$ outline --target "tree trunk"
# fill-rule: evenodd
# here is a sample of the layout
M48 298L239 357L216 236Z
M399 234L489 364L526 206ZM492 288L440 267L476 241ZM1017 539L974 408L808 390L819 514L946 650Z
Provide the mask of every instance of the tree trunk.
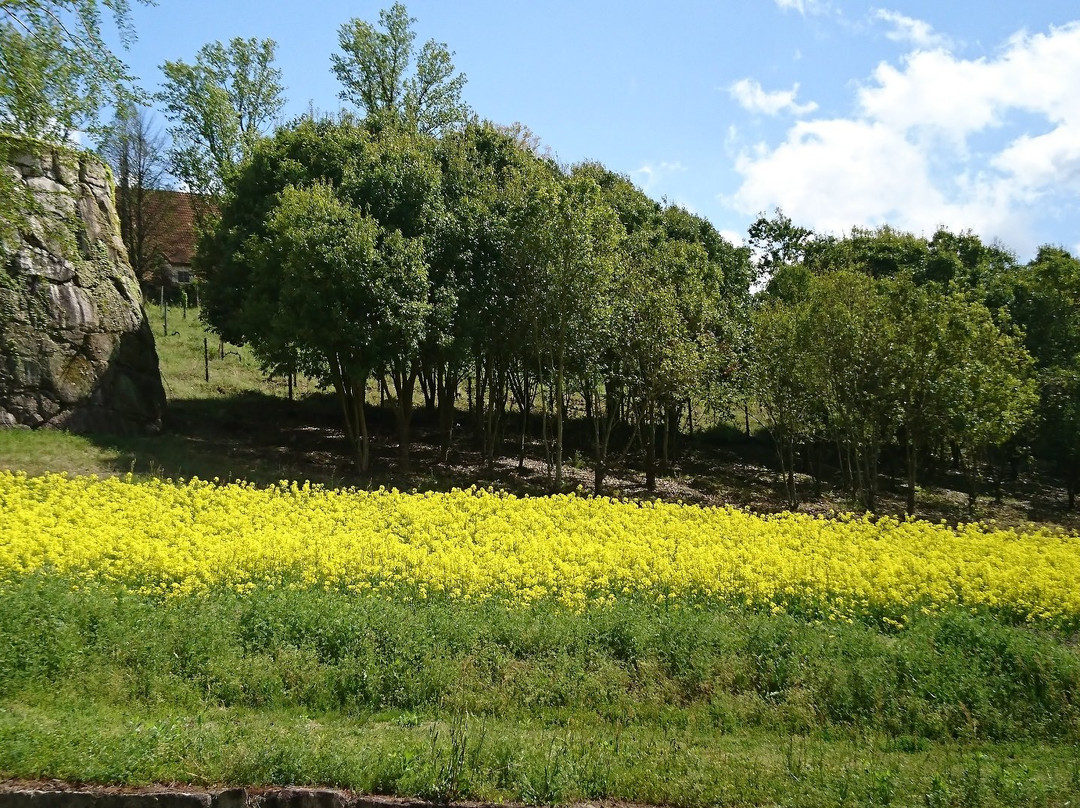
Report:
M563 451L565 406L564 401L564 365L562 356L560 355L556 370L555 406L556 410L555 459L555 486L557 490L561 490L563 482Z
M521 423L519 444L518 471L523 471L525 458L529 419L532 403L532 389L530 383L530 374L526 365L523 360L520 385L513 383L513 376L510 377L511 386L521 414Z
M865 448L865 471L866 507L868 511L872 512L876 510L878 487L878 456L881 450L875 443Z
M493 467L496 457L500 455L503 418L505 414L507 399L506 369L504 365L495 363L492 359L489 370L488 389L488 403L485 421L484 447L485 461L488 468Z
M482 444L484 433L483 428L484 408L483 358L477 357L474 363L474 388L472 392L475 397L475 401L470 403L470 411L473 416L473 429L474 441L478 439L483 450Z
M438 391L438 414L440 434L440 462L447 462L452 444L455 415L455 408L458 385L458 380L456 374L440 367L436 379L436 383Z
M538 374L537 387L541 403L541 443L544 451L545 469L546 475L550 481L552 475L552 455L550 443L548 417L550 392L544 387L542 363L538 361Z
M593 489L596 496L602 496L607 467L607 459L610 447L610 439L619 411L617 398L611 392L616 385L609 383L604 385L605 391L602 396L594 390L586 389L585 394L586 409L588 413L593 435L594 484ZM604 404L601 408L601 399Z
M656 430L654 419L647 415L652 415L647 408L646 412L648 419L642 432L645 449L646 490L652 492L656 490L657 462L656 439Z
M391 377L394 384L396 397L394 404L394 410L397 426L399 444L398 451L399 470L406 473L410 470L410 425L413 407L413 398L418 371L413 363L406 361L391 368Z
M820 497L822 493L823 471L824 461L823 456L824 452L824 448L820 441L812 439L811 445L812 451L811 476L813 481L812 494L816 497Z
M910 435L906 441L907 485L907 491L906 512L909 517L914 516L916 504L917 449Z
M350 377L346 376L337 357L331 357L330 364L333 383L342 410L345 436L352 452L357 471L362 474L367 471L369 464L369 438L364 407L367 377Z
M438 389L436 380L443 363L438 362L438 369L434 368L430 369L425 366L419 375L419 381L424 401L425 410L429 413L434 413L436 408L436 402Z
M670 408L664 407L664 419L662 425L662 435L660 461L660 468L666 475L670 470L670 437L671 429Z
M795 446L793 438L785 440L785 450L787 457L785 464L785 484L789 510L797 510L799 506L799 499L794 467L795 463Z
M345 390L341 383L335 378L334 386L342 411L343 422L345 435L355 465L358 472L363 473L366 469L362 456L359 437L352 415L350 402L351 396L350 391Z
M366 420L366 413L365 409L367 378L365 377L359 384L353 383L354 408L360 436L360 459L359 468L361 472L366 472L370 464L370 437Z
M978 472L978 468L977 463L974 457L967 457L961 453L961 465L967 484L967 502L969 515L974 513L977 504L978 490L977 480Z

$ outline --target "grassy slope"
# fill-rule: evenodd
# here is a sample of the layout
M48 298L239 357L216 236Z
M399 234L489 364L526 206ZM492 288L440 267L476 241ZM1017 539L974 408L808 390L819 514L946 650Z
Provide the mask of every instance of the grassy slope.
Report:
M1080 653L1063 639L960 613L914 620L901 634L862 624L819 625L792 617L712 610L670 610L632 603L575 614L543 604L527 609L433 602L410 604L320 590L283 590L244 597L225 592L164 603L95 586L76 592L65 582L41 577L0 592L0 721L0 774L110 782L311 783L431 797L559 802L610 798L680 805L1062 805L1080 790Z
M207 332L193 308L184 316L180 308L170 308L166 333L160 306L148 305L147 312L156 340L163 381L169 402L173 428L158 436L79 436L48 430L0 430L0 468L38 474L48 471L105 476L134 472L138 476L244 478L266 483L288 476L288 466L260 457L233 451L228 439L215 440L215 428L242 418L254 407L283 403L288 390L285 380L268 380L248 349L227 344L222 348L217 338ZM313 383L301 377L295 394L302 397L315 390ZM210 359L210 382L205 381L204 338ZM187 428L196 421L201 428Z

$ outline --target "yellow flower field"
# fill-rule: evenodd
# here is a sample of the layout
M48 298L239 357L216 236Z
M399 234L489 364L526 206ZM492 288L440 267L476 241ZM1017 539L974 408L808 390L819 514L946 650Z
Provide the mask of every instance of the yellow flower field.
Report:
M937 609L952 605L1003 612L1034 622L1074 626L1080 617L1080 538L1044 529L1023 533L971 525L955 530L929 523L851 518L828 520L790 514L763 518L733 509L615 501L574 496L523 498L483 491L409 494L392 491L342 491L295 485L261 489L241 484L219 485L202 481L136 483L121 479L34 477L4 472L0 474L0 578L45 569L119 583L138 590L168 595L194 593L222 584L234 587L315 585L390 590L399 596L426 597L438 594L473 600L496 598L521 603L550 598L574 607L628 596L680 604L725 603L839 618L868 614L897 618L913 608Z

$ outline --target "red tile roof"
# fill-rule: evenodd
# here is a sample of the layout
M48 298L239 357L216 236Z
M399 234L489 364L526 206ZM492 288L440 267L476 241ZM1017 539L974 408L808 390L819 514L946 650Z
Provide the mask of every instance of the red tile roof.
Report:
M154 245L172 266L191 266L197 237L194 211L195 195L184 192L164 190L155 190L148 193L147 202L150 213L150 218L159 223L155 226Z

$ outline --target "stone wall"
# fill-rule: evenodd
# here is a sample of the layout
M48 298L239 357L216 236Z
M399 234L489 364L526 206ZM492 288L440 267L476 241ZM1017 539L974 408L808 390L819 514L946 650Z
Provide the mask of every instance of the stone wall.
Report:
M446 808L447 804L427 800L363 795L337 789L273 788L247 789L242 787L209 789L151 787L135 788L101 786L93 787L77 787L59 782L36 783L13 781L0 781L0 808ZM457 804L463 808L509 808L505 805L497 806L473 802Z
M0 167L14 183L24 209L19 235L0 244L0 426L49 427L78 432L134 433L160 430L166 409L154 340L142 307L141 293L121 240L109 169L94 156L59 147L9 141L5 142L6 159Z

